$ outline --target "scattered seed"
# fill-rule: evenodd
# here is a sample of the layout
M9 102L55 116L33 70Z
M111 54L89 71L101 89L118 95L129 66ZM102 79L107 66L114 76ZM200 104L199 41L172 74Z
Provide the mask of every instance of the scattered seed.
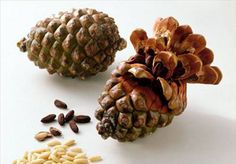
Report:
M66 154L66 152L64 151L59 151L55 154L58 156L61 156Z
M74 110L70 110L66 115L65 117L65 121L68 122L73 119L74 115Z
M67 155L71 157L75 157L77 154L78 153L74 152L70 151L72 152L67 152Z
M66 145L57 145L53 148L63 150L61 149L65 150L68 149L68 146Z
M60 161L58 157L53 154L50 155L52 156L50 156L52 160L56 162L56 163L60 163Z
M76 159L72 162L75 164L88 164L88 160L86 159L80 158L82 159Z
M67 161L63 161L63 164L73 164L73 162Z
M79 115L74 117L74 121L78 123L86 123L90 122L91 118L89 116L85 115Z
M40 153L50 151L50 149L48 148L40 148L42 149L37 149L32 151L32 153Z
M75 159L73 157L66 155L62 155L62 159L63 158L67 160L72 161Z
M55 106L62 109L67 109L67 104L60 100L56 99L54 102Z
M50 130L50 133L54 136L60 136L61 135L61 131L58 129L54 127L50 127L49 132Z
M72 119L69 123L70 127L74 133L78 133L79 131L79 130L78 126L77 126L75 121L73 120Z
M64 145L69 147L70 146L74 145L75 144L75 140L69 140L65 142Z
M38 159L31 161L31 164L42 164L46 161L43 159Z
M41 119L41 122L44 123L49 123L54 121L56 117L56 115L54 114L50 114L46 116Z
M48 159L49 155L50 157L50 152L48 151L46 152L44 152L38 156L38 158L43 159Z
M65 122L65 118L63 113L60 113L58 116L58 123L62 126L63 126Z
M23 158L26 159L28 158L28 154L27 150L24 154Z
M75 147L71 149L72 152L81 153L82 152L81 148L77 147Z
M95 155L97 156L91 156L89 159L86 154L87 153L81 152L81 148L75 147L77 148L71 148L69 147L75 144L75 140L70 140L66 141L62 146L59 141L55 140L48 143L46 144L50 147L46 148L42 148L34 150L30 152L26 152L22 158L22 159L15 160L11 163L16 164L22 164L26 163L33 164L52 164L56 163L67 164L87 164L90 162L96 162L102 160L101 156ZM55 145L59 143L61 145ZM72 151L74 150L80 150L78 151Z
M94 162L101 161L102 160L101 156L92 156L89 158L90 162Z
M48 138L52 137L52 134L46 131L40 131L42 132L38 132L35 136L35 139L39 141L43 141Z
M75 155L75 159L83 158L87 158L87 157L86 153L82 153L84 152L80 153L76 156Z

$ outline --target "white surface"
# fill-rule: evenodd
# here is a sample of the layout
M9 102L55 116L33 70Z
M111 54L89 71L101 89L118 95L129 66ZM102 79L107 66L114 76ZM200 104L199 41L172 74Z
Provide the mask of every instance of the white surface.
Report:
M224 75L222 82L218 86L206 85L188 85L188 106L183 115L176 117L171 125L158 131L152 135L131 143L120 143L112 139L104 140L98 135L95 129L96 120L92 116L92 123L80 126L81 133L77 135L73 134L67 126L62 129L64 135L61 140L75 138L80 146L90 155L99 154L105 159L100 163L109 164L129 164L134 163L139 164L148 163L152 164L157 163L176 163L187 164L191 163L202 164L220 164L224 163L231 164L236 164L236 78L235 74L236 68L236 2L189 2L185 1L179 2L138 2L132 1L128 2L78 1L51 2L41 1L36 2L4 1L1 5L1 158L1 164L9 164L12 160L22 156L25 150L31 150L45 145L37 142L33 139L34 134L40 130L47 130L49 126L42 125L39 120L43 116L50 113L60 113L61 111L54 107L53 102L55 98L63 99L69 105L70 109L75 109L79 113L94 115L94 110L98 107L97 98L102 90L103 86L110 75L111 70L121 61L134 54L134 50L129 42L129 36L133 29L140 27L144 28L151 37L154 20L158 17L174 16L182 24L190 24L194 32L202 34L207 38L207 46L214 50L215 56L214 64L220 67ZM116 61L109 70L85 81L58 77L57 75L49 76L45 70L40 70L28 60L26 54L21 53L16 46L16 42L28 33L30 29L38 20L64 9L88 7L103 11L114 17L122 36L128 40L128 48L121 52L117 53ZM52 126L60 127L56 123Z

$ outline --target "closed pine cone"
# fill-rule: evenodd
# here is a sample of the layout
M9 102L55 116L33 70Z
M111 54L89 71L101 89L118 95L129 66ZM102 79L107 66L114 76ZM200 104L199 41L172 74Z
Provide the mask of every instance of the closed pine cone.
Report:
M30 33L28 35L28 39L24 38L17 43L17 45L21 51L26 52L27 50L29 59L35 63L40 68L46 68L50 74L57 73L60 75L72 77L79 77L83 79L87 76L94 75L107 69L109 65L111 65L114 60L116 51L126 48L126 41L120 37L118 29L113 19L106 14L92 9L85 8L85 9L73 10L69 12L61 12L56 16L39 21L36 26L32 28Z
M172 16L164 19L158 19L154 26L154 32L155 36L152 38L148 38L146 32L140 28L133 31L130 38L137 54L126 61L121 63L113 72L111 77L107 82L104 90L98 100L101 107L96 111L95 116L100 121L97 125L98 132L104 139L111 137L120 141L132 141L138 138L154 132L157 127L164 127L170 124L174 116L182 113L186 107L187 103L186 93L187 83L217 84L221 81L222 75L219 69L214 66L210 66L213 60L213 53L210 49L206 48L206 42L203 36L195 33L194 35L189 25L179 25L177 21Z

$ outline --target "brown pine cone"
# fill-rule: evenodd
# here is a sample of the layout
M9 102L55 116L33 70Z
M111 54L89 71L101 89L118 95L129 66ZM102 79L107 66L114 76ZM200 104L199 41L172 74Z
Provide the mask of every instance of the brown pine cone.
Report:
M75 77L79 76L82 80L87 76L94 75L100 72L107 70L108 66L113 63L117 50L123 50L126 46L126 41L120 37L118 29L113 19L106 14L92 9L85 8L85 9L73 10L69 12L61 12L56 16L39 21L32 29L27 38L20 40L17 44L21 51L26 52L27 50L29 59L35 63L40 68L46 68L50 74L57 73L64 76Z
M98 100L101 107L96 111L95 116L100 121L97 125L98 132L104 139L111 137L120 141L132 141L147 134L154 132L157 127L164 127L171 123L174 116L182 113L186 107L187 103L186 92L187 83L218 84L223 76L217 67L210 65L213 60L213 54L211 50L205 47L206 42L203 36L197 34L193 34L190 26L179 26L178 22L172 17L164 19L159 19L155 24L154 29L155 37L148 38L145 31L141 29L133 31L130 38L137 54L119 65L113 72L111 77L105 85L105 89Z

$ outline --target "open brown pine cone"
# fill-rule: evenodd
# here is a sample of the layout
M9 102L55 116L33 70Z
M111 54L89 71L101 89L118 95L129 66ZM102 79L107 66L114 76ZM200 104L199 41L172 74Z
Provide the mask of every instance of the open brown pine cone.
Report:
M147 134L154 132L157 127L164 127L171 123L174 116L182 113L186 107L187 103L186 93L187 83L217 84L222 80L222 75L218 67L209 65L213 62L213 52L208 48L206 48L206 42L204 36L197 34L193 34L191 27L187 25L179 25L178 21L172 17L163 19L159 19L155 22L154 29L155 37L149 38L143 29L137 29L132 32L130 39L135 49L137 54L126 61L121 63L113 72L111 77L105 85L105 89L98 100L101 106L95 113L96 118L101 121L97 125L98 132L104 139L111 137L120 141L132 141Z

